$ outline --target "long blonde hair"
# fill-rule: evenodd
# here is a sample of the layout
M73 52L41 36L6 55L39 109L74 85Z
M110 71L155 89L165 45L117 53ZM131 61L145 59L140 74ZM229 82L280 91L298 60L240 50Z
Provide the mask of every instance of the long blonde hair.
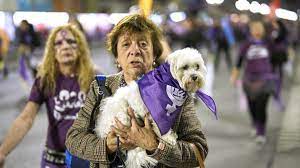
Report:
M71 25L63 25L65 26L60 26L53 29L50 34L47 40L44 53L42 62L39 67L37 77L41 79L41 88L47 93L54 93L56 86L56 80L59 73L58 63L55 58L55 54L54 41L58 32L62 30L68 30L72 33L76 40L78 48L77 52L78 58L76 64L76 74L78 77L77 79L81 90L87 92L90 84L95 74L94 66L91 61L90 52L87 42L83 34L78 29Z

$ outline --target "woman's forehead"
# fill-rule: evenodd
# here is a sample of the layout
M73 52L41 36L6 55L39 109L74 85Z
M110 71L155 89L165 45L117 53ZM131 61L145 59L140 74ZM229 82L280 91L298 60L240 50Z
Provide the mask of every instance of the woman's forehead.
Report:
M151 39L150 34L149 32L127 32L120 34L119 39L120 40L131 40L135 39L142 40L149 40Z
M61 29L63 30L58 31L56 35L56 38L54 39L65 39L70 38L74 39L74 37L70 30L66 29Z

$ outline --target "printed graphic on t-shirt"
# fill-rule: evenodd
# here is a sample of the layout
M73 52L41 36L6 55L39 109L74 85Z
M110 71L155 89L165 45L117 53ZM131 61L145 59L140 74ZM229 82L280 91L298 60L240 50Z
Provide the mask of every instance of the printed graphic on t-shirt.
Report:
M267 58L269 54L267 48L265 46L257 45L251 45L248 50L246 55L248 60L263 58Z
M74 120L76 117L77 116L73 114L66 114L66 112L71 110L74 109L80 108L82 107L86 96L84 92L80 91L78 92L65 90L61 90L54 98L54 104L55 102L54 108L54 112L53 114L55 119L58 120L64 119L67 120Z

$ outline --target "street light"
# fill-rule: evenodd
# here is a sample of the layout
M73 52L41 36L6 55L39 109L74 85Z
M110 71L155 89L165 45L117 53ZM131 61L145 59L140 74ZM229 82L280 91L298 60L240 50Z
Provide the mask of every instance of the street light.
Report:
M19 25L22 20L26 20L30 23L34 25L41 24L43 24L50 27L56 27L68 23L69 17L69 15L65 12L45 12L27 11L18 11L13 13L13 21L15 25ZM58 18L60 19L57 19Z
M260 12L262 15L266 15L270 14L271 11L269 6L267 4L263 3L260 5Z
M256 1L252 1L250 5L250 11L253 13L259 13L260 11L260 4Z
M170 14L170 19L174 22L178 22L182 21L186 19L186 14L183 12L174 12Z
M250 6L250 3L246 0L239 0L235 2L235 7L239 10L243 11L244 10L249 10Z
M280 8L279 8L275 10L275 15L279 18L290 20L295 21L297 21L298 17L297 13L295 12Z
M219 5L223 3L225 1L223 0L206 0L207 3L213 5Z

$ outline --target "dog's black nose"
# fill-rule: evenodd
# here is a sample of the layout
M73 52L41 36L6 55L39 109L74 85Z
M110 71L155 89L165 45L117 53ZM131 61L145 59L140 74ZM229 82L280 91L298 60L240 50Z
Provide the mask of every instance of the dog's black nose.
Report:
M197 76L193 75L192 78L192 80L195 80L193 81L197 80Z

